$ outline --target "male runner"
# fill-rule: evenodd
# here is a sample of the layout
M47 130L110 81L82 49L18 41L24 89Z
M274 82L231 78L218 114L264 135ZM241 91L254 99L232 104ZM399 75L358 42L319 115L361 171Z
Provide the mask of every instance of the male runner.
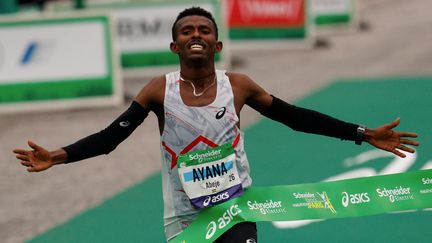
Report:
M245 104L269 118L282 123L297 131L324 135L354 141L359 145L363 141L401 157L405 157L404 151L412 154L415 150L404 145L420 145L417 141L406 139L418 137L415 133L394 131L400 120L372 129L338 120L323 114L291 105L269 94L246 75L215 70L214 55L222 50L223 44L218 39L218 28L210 13L198 7L193 7L185 10L179 14L172 28L173 41L170 45L171 51L179 56L180 70L153 79L141 90L127 110L105 129L60 149L50 152L29 140L28 144L33 150L14 149L16 156L31 173L45 170L54 165L72 162L111 152L141 124L151 110L158 118L161 143L165 233L168 241L174 238L196 218L201 209L241 195L251 184L248 161L244 149L243 135L239 128L240 111ZM219 238L216 242L257 242L256 223L246 222L234 226ZM188 164L193 159L207 159L213 156L223 161L210 160L195 167ZM227 150L225 155L217 157L221 147Z

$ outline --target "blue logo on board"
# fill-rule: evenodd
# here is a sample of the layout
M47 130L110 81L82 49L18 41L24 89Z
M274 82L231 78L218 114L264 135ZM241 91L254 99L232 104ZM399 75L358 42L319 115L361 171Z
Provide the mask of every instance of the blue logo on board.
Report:
M28 65L34 58L36 52L39 46L39 45L37 42L33 41L29 43L25 49L25 50L22 56L20 61L21 65Z

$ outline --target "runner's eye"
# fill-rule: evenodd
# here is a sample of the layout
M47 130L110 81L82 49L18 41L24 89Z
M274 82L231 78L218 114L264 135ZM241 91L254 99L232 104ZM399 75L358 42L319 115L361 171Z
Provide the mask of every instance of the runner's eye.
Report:
M211 33L210 29L205 28L200 31L204 34L210 34Z

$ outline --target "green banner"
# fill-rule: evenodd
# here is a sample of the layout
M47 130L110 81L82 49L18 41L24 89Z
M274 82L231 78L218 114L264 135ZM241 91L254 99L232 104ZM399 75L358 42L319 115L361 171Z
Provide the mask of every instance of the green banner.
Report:
M421 170L413 172L351 179L329 182L283 186L261 187L253 187L247 190L243 196L213 207L203 210L197 219L177 237L170 243L206 242L213 241L235 224L246 221L278 221L312 219L320 219L354 217L379 214L398 211L413 210L432 207L432 170Z

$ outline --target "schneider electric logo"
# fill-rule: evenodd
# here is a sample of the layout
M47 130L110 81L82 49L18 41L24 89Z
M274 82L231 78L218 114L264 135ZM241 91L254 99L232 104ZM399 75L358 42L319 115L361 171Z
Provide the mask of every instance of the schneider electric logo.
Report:
M428 185L432 184L432 178L422 178L423 185Z
M427 177L426 178L422 178L422 181L423 185L432 185L432 179ZM427 194L432 193L432 188L427 188L425 189L421 189L420 192L422 194Z
M217 149L219 150L214 150L206 152L207 153L199 154L190 154L189 156L189 160L199 160L197 161L201 163L201 162L206 161L210 159L217 158L221 155L221 149Z
M286 209L282 207L282 202L280 201L266 200L265 202L261 202L253 201L255 202L249 201L248 200L247 204L250 210L258 210L261 214L266 215L266 214L285 213L286 211Z
M382 188L377 188L376 191L377 192L379 197L387 197L391 203L395 203L393 202L398 201L410 200L414 199L414 197L411 193L411 189L410 187L406 187L398 186L400 187L396 187L393 189L388 189L384 187Z
M351 194L347 192L342 192L342 203L343 207L348 207L350 203L351 204L359 204L366 203L370 202L370 198L367 192L365 193L355 193Z

